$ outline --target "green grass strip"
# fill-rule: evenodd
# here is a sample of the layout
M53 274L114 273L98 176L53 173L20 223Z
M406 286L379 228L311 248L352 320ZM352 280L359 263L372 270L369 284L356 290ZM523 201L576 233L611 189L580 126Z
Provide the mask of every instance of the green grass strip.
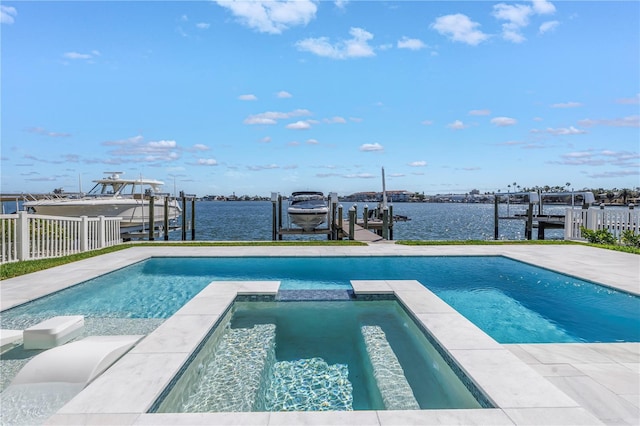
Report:
M635 254L640 254L640 248L630 246L616 245L610 245L587 243L576 241L554 240L466 240L458 241L436 240L398 240L395 244L419 246L425 245L427 246L450 245L580 245Z

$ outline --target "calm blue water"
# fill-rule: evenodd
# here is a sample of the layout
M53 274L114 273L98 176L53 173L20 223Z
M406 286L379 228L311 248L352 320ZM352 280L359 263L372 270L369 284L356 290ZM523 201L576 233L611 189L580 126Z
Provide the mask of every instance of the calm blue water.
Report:
M411 220L404 222L395 222L393 239L432 240L488 240L494 238L494 204L426 203L394 203L393 214L408 216ZM272 202L212 202L202 201L196 203L196 240L218 240L231 241L270 240L272 235ZM523 240L525 222L520 220L499 220L499 238L507 240ZM288 235L283 239L290 240L326 239L326 236ZM545 206L544 214L564 214L566 206ZM509 205L509 215L525 214L527 205ZM563 239L563 230L546 230L545 239ZM343 203L343 213L346 219L348 210L354 203ZM507 206L500 204L499 216L507 216ZM358 215L361 218L365 203L356 203ZM169 238L173 240L181 238L180 232L175 232ZM287 227L287 218L284 218L283 226ZM190 220L191 214L189 210L186 215ZM375 204L369 204L369 208L374 208ZM192 238L189 232L187 238ZM537 237L536 231L533 238Z
M21 328L53 315L81 314L92 317L145 318L167 318L212 281L237 280L281 280L281 289L350 289L349 280L380 279L416 279L501 343L640 341L640 298L560 274L501 257L401 257L257 258L154 258L92 280L80 285L2 313L2 328Z

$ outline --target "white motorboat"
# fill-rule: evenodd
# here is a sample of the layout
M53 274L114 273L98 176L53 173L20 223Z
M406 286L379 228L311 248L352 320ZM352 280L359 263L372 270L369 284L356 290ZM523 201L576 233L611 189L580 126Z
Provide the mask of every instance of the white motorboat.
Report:
M290 204L287 211L292 223L306 231L312 231L326 221L329 209L327 202L322 192L308 191L292 192Z
M159 195L161 187L164 183L157 180L140 178L136 179L124 179L119 175L123 172L107 172L109 176L93 181L97 184L87 193L77 198L65 198L61 197L25 202L24 206L25 210L38 214L54 216L73 217L87 216L92 217L102 216L109 217L121 217L121 229L141 228L149 223L149 202L152 196L154 200L154 222L158 225L162 224L164 220L164 195ZM170 199L168 203L168 217L170 221L175 221L181 214L181 208L176 199Z

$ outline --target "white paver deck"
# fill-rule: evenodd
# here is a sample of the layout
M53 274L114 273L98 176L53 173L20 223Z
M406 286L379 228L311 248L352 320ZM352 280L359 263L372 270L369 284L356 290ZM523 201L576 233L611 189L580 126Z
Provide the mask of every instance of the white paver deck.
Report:
M413 281L358 281L352 283L356 294L392 292L405 307L432 335L498 408L478 410L429 410L340 412L161 414L145 413L209 330L224 313L237 294L274 294L277 290L278 282L247 282L210 285L158 328L48 420L48 424L142 424L149 425L200 424L256 424L260 425L327 424L387 425L432 424L640 424L640 401L638 379L640 372L640 344L596 344L500 345L417 282ZM396 256L501 255L640 295L640 256L581 246L531 246L509 245L467 246L403 246L389 243L362 247L355 246L179 247L138 247L4 281L0 285L1 304L4 309L153 256Z

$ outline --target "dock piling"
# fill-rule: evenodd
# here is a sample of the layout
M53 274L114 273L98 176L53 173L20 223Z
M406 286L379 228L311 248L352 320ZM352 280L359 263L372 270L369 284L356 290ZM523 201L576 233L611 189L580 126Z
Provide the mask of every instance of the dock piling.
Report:
M494 198L494 240L498 240L499 238L499 224L498 203L498 198L497 194Z
M149 222L148 237L149 241L153 241L154 239L155 229L155 225L154 218L155 220L154 204L155 198L154 194L149 194Z
M364 208L363 209L363 224L364 229L368 229L368 205L365 204Z
M169 229L169 195L165 193L164 198L164 241L168 241L169 239L169 233L168 235Z
M382 230L382 235L383 239L388 240L389 240L389 211L388 206L385 205L383 208L382 215L383 219Z
M277 208L276 204L280 197L278 193L274 192L271 193L272 211L272 241L276 241L279 229L277 227L278 223L277 214Z
M356 212L356 207L354 204L349 210L349 237L348 235L349 240L354 240L355 238L355 223L357 219Z

